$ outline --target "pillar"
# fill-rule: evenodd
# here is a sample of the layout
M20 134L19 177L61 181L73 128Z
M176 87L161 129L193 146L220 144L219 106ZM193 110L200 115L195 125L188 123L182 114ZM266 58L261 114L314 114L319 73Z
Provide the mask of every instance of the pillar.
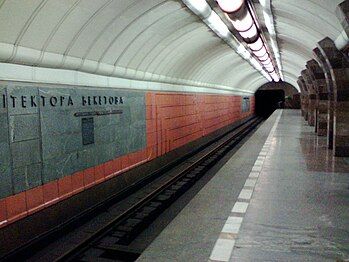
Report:
M302 71L301 74L305 82L306 87L308 91L308 124L311 126L315 126L316 106L316 95L315 88L311 79L309 75L307 70L306 69Z
M335 156L349 156L349 61L347 56L337 49L333 41L329 38L325 38L318 43L318 46L321 53L329 70L333 85L333 109L334 107L333 116L334 116L333 121L334 122L333 129L333 151Z
M322 54L319 48L315 48L313 51L315 58L323 70L326 81L327 91L328 95L327 106L327 145L329 149L333 149L333 140L334 118L334 97L333 84L331 76L330 69L327 64L325 58Z
M338 5L336 9L336 14L338 19L347 35L349 35L349 0L346 0Z
M328 92L326 79L323 71L317 61L313 59L307 62L306 66L311 79L315 88L316 94L316 114L315 129L319 137L320 136L327 136L327 120L328 120L327 116L328 96Z
M300 76L297 82L300 88L301 92L301 102L302 116L304 117L305 121L308 121L308 93L303 77Z

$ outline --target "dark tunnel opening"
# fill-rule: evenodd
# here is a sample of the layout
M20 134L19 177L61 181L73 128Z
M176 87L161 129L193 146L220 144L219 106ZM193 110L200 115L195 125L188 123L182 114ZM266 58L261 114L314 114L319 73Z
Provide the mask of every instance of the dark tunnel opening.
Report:
M268 118L275 110L279 108L283 108L285 103L285 91L283 90L277 89L279 90L259 90L255 93L256 103L256 114L265 118Z

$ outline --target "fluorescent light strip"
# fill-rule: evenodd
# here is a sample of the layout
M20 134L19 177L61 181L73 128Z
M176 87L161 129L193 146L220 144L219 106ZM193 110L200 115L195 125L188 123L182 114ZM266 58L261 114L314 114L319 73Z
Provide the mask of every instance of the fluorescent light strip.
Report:
M235 1L229 0L217 0L220 6L223 11L228 13L230 12L234 12L240 9L242 6L244 2L244 0L233 0Z
M248 44L249 48L253 54L256 58L261 64L265 71L270 75L270 72L275 72L275 64L270 61L270 63L264 63L267 57L271 57L266 47L266 44L258 33L257 28L258 19L255 14L253 10L251 11L248 3L245 2L248 0L217 0L219 6L223 11L232 24L235 29L240 35L246 43L253 41L253 44ZM280 80L281 76L276 77L272 77L274 81L278 82ZM269 27L269 30L272 31L272 28ZM268 26L271 22L269 19Z
M270 76L264 71L262 67L256 59L252 57L249 51L240 43L238 41L235 37L229 30L227 26L218 15L217 13L213 11L206 1L207 0L181 0L191 11L202 19L204 23L208 25L211 29L213 31L222 39L233 49L245 60L246 60L269 81L272 81Z
M271 40L271 44L278 68L279 68L279 72L281 80L284 81L284 78L282 65L280 56L280 52L277 44L276 37L276 32L275 28L274 19L271 10L271 0L259 0L260 3L263 8L263 14L265 22L266 27L270 35Z

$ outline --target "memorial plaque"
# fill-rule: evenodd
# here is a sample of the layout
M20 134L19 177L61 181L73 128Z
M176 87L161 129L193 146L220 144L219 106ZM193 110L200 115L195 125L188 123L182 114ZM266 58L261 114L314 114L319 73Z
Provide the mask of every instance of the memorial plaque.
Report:
M87 145L94 144L94 121L92 117L90 118L82 118L82 139L83 145Z
M249 112L250 110L250 98L248 97L244 97L242 101L242 112Z

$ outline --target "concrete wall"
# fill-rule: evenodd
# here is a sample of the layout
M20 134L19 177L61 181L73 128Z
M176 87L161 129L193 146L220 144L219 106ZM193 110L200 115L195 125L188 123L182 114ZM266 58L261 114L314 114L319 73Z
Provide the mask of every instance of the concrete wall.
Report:
M56 85L22 84L4 81L0 86L0 154L1 158L0 167L1 182L0 187L0 226L4 226L48 206L58 202L141 164L163 155L188 143L252 114L254 110L254 96L248 99L238 96L181 93L168 93L96 88L88 88Z

